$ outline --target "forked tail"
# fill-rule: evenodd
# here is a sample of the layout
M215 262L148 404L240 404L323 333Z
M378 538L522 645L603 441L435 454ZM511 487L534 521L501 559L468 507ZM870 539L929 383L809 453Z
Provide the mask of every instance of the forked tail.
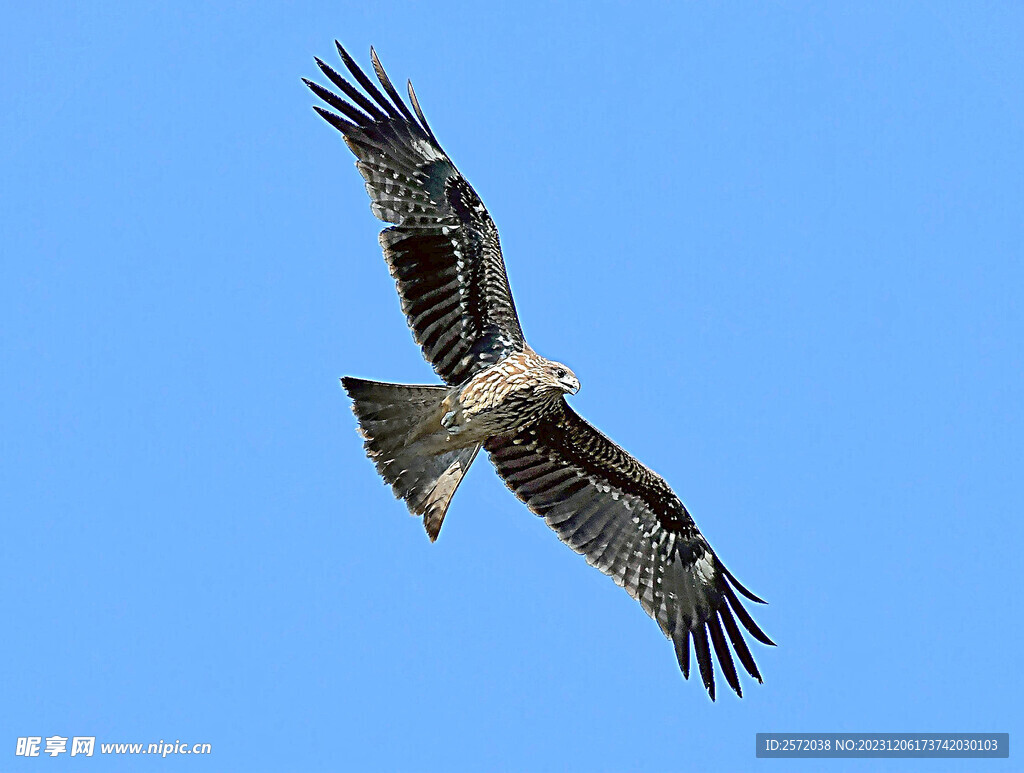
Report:
M393 384L343 377L342 385L352 400L367 454L385 481L392 486L396 496L405 500L411 513L423 516L425 528L432 542L436 540L451 499L478 452L480 445L444 451L443 441L446 434L440 423L442 401L448 391L447 387Z

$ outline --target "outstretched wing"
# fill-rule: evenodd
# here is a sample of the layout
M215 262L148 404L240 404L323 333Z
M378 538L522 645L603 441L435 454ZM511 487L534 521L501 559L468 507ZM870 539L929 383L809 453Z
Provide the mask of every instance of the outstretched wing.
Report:
M714 701L715 686L711 652L713 646L722 672L734 692L743 695L727 639L747 672L760 682L761 676L736 620L759 642L774 644L743 607L735 591L758 603L765 603L741 585L718 559L683 505L665 481L591 426L562 401L561 408L546 418L515 433L491 438L485 445L498 472L512 491L535 513L542 516L561 540L628 591L673 641L682 673L689 679L691 639L703 683Z
M450 385L460 384L480 370L526 347L511 294L496 227L479 197L444 152L427 123L409 82L409 95L415 115L409 109L388 78L372 48L371 59L384 93L379 90L336 40L341 59L365 94L317 57L316 64L346 99L304 78L306 85L337 113L318 106L313 108L340 132L357 158L357 167L364 178L375 216L394 225L381 232L380 241L413 335L439 376Z

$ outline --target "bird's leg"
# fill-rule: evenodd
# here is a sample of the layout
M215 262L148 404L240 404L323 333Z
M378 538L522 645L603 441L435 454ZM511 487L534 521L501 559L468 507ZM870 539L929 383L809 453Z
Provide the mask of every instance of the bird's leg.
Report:
M452 394L445 398L441 404L441 412L440 425L446 432L450 440L452 436L460 434L464 430L463 422L460 420L464 414L462 407L459 403L457 394Z
M443 415L441 419L441 426L451 435L459 434L462 430L462 427L456 422L457 415L456 411L450 410Z

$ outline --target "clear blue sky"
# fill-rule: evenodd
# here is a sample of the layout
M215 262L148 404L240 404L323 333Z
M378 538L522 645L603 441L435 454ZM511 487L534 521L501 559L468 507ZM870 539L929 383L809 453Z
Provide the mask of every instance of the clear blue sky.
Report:
M1008 731L1020 740L1024 281L1024 7L1017 3L783 4L392 4L16 3L6 13L0 57L0 506L4 532L0 547L0 768L7 770L788 770L796 764L754 760L756 731ZM754 648L766 682L710 703L699 682L681 680L671 646L632 599L569 550L509 493L482 456L458 493L436 545L381 483L363 454L338 376L412 382L434 380L407 330L376 241L378 229L347 147L316 114L300 76L315 77L314 54L332 61L335 36L365 63L372 42L397 83L411 76L434 130L497 220L524 329L537 351L570 364L584 385L573 406L672 483L725 563L770 604L755 615L779 646ZM13 755L17 735L97 736L97 742L211 742L212 757L26 760ZM1009 770L1011 762L811 762L827 770Z

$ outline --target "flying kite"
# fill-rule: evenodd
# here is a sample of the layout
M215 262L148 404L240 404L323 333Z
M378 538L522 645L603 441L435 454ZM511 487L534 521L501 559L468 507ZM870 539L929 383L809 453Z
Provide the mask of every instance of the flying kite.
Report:
M513 302L496 227L482 201L445 152L426 121L410 81L407 88L412 111L390 81L371 47L371 60L383 93L336 41L340 58L362 91L317 57L316 64L343 97L307 79L303 82L331 109L313 108L342 134L366 183L373 214L390 225L378 236L413 336L444 385L404 385L343 377L369 455L381 476L422 520L431 541L436 539L454 493L482 447L509 488L567 544L634 597L673 642L682 674L689 679L691 642L703 683L713 701L716 695L711 649L729 686L743 696L729 644L750 677L763 681L739 625L762 644L774 645L743 606L736 592L757 603L766 603L744 587L720 561L669 484L579 416L564 399L579 390L579 382L569 367L538 355L526 342Z

